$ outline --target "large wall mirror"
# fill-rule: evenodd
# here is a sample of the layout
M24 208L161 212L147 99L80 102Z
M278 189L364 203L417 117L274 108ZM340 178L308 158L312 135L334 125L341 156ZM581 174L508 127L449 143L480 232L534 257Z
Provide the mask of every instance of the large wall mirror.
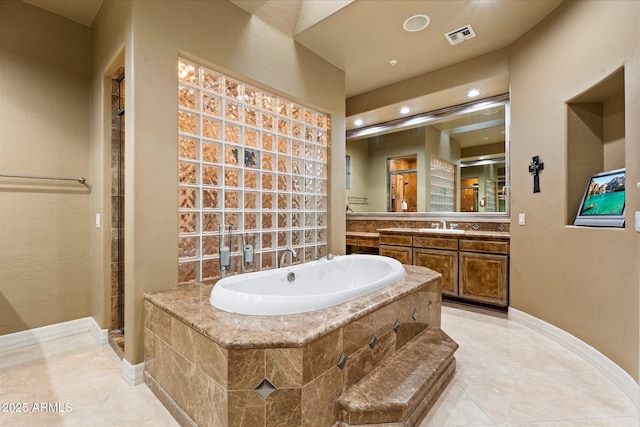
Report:
M506 189L508 184L508 94L494 97L347 132L346 148L347 182L347 212L428 212L507 213Z

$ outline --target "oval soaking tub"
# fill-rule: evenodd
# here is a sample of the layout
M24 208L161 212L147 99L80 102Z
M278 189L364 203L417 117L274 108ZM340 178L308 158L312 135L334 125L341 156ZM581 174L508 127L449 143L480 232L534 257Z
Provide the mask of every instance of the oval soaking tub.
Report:
M218 309L234 313L254 315L282 315L309 312L337 305L388 285L396 283L404 279L406 273L401 263L394 259L375 255L348 255L318 260L293 266L232 276L219 280L213 288L210 297L211 304Z

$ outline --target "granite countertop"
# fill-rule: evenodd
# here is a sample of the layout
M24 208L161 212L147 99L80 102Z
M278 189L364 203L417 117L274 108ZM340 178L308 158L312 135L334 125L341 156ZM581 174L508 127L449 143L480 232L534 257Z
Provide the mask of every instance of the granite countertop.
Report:
M213 285L185 285L175 289L145 294L144 299L173 315L183 322L224 347L229 348L250 348L299 347L372 312L378 308L399 299L421 287L426 283L439 278L440 274L424 267L404 265L407 274L404 280L392 286L385 287L336 306L316 311L290 315L274 316L241 315L220 310L210 305L209 298Z
M401 228L400 228L383 228L376 231L387 234L410 235L414 236L419 235L423 235L432 237L453 238L486 238L510 240L510 232L490 231L460 230L456 229L455 232L445 232L434 229Z

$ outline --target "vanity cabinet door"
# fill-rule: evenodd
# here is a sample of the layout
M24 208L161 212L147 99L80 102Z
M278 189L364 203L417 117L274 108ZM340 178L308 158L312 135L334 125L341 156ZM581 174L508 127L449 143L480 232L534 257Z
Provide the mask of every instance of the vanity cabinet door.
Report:
M381 244L379 248L379 254L383 256L394 258L403 264L412 265L412 248L410 247L397 246L383 245Z
M438 250L419 248L413 248L413 264L417 266L422 266L427 267L441 274L442 274L442 294L453 296L458 296L458 251Z
M502 255L465 252L460 252L459 265L460 276L459 289L459 296L466 299L491 304L502 306L508 306L508 255Z

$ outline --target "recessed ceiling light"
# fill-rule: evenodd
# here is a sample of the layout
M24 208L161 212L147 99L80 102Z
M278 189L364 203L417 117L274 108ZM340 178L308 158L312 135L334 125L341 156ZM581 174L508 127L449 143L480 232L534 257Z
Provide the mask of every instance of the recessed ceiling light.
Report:
M409 32L414 32L421 31L429 25L430 19L427 15L418 14L410 17L405 20L403 24L404 29Z
M474 98L472 97L476 97L480 94L479 90L475 89L471 89L467 94L467 97Z
M406 114L410 112L410 111L409 107L403 107L400 109L400 113L402 114Z
M354 125L357 126L361 126L363 124L363 120L361 119L357 119L354 121Z
M390 65L395 66L397 64L397 60L393 59L389 61Z

